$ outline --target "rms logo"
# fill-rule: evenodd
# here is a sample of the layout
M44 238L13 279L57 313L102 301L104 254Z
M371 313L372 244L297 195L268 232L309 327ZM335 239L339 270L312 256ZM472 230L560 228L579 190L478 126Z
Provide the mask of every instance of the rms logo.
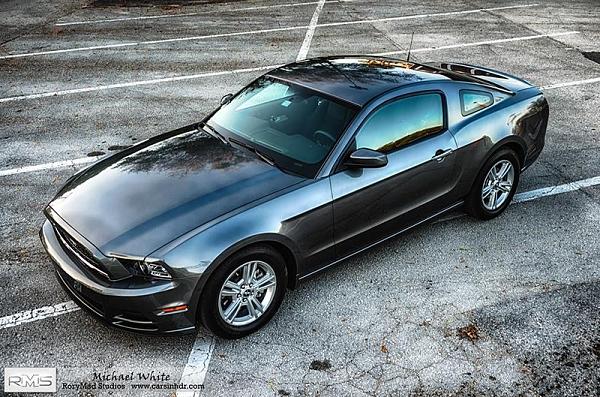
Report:
M57 392L56 375L56 368L5 368L4 373L4 392L8 393L15 392Z

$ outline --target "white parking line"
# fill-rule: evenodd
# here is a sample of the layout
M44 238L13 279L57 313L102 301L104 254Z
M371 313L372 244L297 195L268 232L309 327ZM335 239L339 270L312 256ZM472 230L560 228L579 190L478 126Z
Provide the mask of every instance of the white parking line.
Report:
M251 68L236 69L227 71L202 73L198 74L155 79L95 86L87 87L76 89L65 90L0 98L0 103L65 95L105 90L138 86L193 79L215 76L258 71L272 69L283 65L268 65L259 67ZM513 42L536 39L546 37L554 37L571 34L577 34L576 30L569 32L562 32L552 33L530 36L525 36L494 40L470 43L456 44L447 46L418 48L410 51L414 52L437 51L452 48L472 47L473 46L495 44L505 42ZM374 55L388 55L402 53L406 51L395 51L373 54ZM597 79L579 81L578 84L591 83L597 82ZM557 88L549 85L546 89ZM564 86L570 83L560 83Z
M276 32L304 29L309 26L293 26L291 27L287 27L256 30L227 33L205 35L166 39L149 41L135 42L130 42L95 46L71 48L69 49L54 50L26 53L15 54L0 56L0 59L7 59L48 55L62 53L66 53L98 50L140 46L146 45L168 43L187 41L196 41L206 39L240 36Z
M296 26L266 29L247 31L186 37L147 41L121 43L87 47L83 47L14 54L0 56L0 59L6 59L63 53L109 49L167 43L187 41L195 41L207 39L248 35L306 29L310 27L309 25L303 26ZM321 24L317 24L316 27L329 27L349 25L396 21L403 20L460 15L491 11L514 9L537 6L539 4L526 4L524 5L518 5L487 8L472 9L468 10L447 12L411 15L373 19L369 19Z
M560 185L537 189L530 191L519 193L514 196L512 203L519 203L533 200L545 197L564 193L583 189L583 188L600 185L600 176L589 178Z
M298 61L306 59L314 34L319 17L324 5L325 0L320 0L317 5L314 12L310 22L302 44L296 59Z
M185 366L179 383L186 385L203 385L208 368L209 363L215 346L215 338L210 335L206 335L203 331L199 331ZM191 390L178 389L176 393L176 397L195 397L200 395L200 390L195 391Z
M168 18L180 17L193 16L204 14L213 13L209 11L207 12L182 13L176 14L159 15L145 16L133 17L111 18L95 20L70 21L68 22L59 22L55 23L55 26L70 26L75 25L96 24L116 22L121 22L137 20L157 19Z
M66 167L89 163L94 162L101 158L101 156L95 156L93 157L87 157L70 160L61 161L36 165L4 170L0 170L0 176L6 176L37 171Z
M501 6L499 7L485 8L457 11L434 13L410 15L391 17L350 21L334 22L330 23L318 24L317 27L329 27L349 25L369 23L386 22L415 19L461 15L483 12L523 8L538 6L540 4L524 4L522 5Z
M561 32L518 37L502 39L489 40L463 44L457 44L434 47L428 47L415 49L411 49L411 53L450 49L486 45L519 41L532 40L547 37L556 37L580 33L577 31L569 31L567 32ZM392 51L373 54L373 55L384 56L400 54L409 52L407 50L401 50L397 51Z
M0 98L0 103L29 99L52 97L80 93L130 87L168 82L182 81L187 80L208 77L250 72L266 70L276 68L282 66L281 64L279 65L271 65L249 68L238 69L216 72L210 72L191 75L186 75L164 78L130 82L96 86L42 93Z
M65 26L91 24L96 24L120 22L139 20L158 19L184 17L204 15L218 13L227 13L245 11L294 7L318 4L320 1L311 1L305 2L280 4L257 6L248 7L206 11L186 13L159 15L155 15L132 17L110 18L104 19L75 21L59 22L55 23L55 26ZM327 3L342 3L355 1L357 0L328 0Z
M596 77L598 78L593 78L584 80L574 81L559 83L554 84L540 87L541 89L546 90L565 87L580 85L587 84L596 83L600 82L600 77Z
M0 318L0 329L10 328L19 325L57 316L79 310L81 309L77 306L75 302L71 301L67 301L51 306L46 306L31 310L21 312Z

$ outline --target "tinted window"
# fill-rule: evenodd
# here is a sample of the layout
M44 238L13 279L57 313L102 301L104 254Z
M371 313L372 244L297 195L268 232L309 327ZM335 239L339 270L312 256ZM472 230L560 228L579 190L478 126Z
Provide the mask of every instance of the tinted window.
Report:
M232 136L252 146L272 158L279 167L307 177L314 177L325 158L344 130L346 126L356 113L355 108L332 99L312 90L290 83L265 77L259 79L244 89L230 102L219 109L207 122L211 126L227 137Z
M365 123L356 136L356 148L367 148L387 153L426 136L437 133L443 129L444 121L443 103L441 95L435 93L407 97L387 104L375 111Z
M246 97L242 104L235 110L239 110L255 106L261 105L261 104L275 100L284 98L291 95L290 88L288 85L276 82L272 82L271 84L267 85L260 90L257 90Z
M461 113L465 116L478 111L492 105L494 101L493 96L489 93L480 91L460 90L461 109Z

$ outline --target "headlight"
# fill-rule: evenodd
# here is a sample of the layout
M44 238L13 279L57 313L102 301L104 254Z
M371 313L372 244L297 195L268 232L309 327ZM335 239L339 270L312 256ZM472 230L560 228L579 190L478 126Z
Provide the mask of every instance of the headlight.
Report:
M150 262L138 261L134 263L136 263L137 267L141 274L148 276L153 277L164 279L171 279L172 277L164 265L156 262Z
M155 259L151 261L145 261L141 258L131 257L127 257L119 255L113 256L126 267L128 268L130 272L134 275L163 279L172 279L172 277L166 266L161 262Z

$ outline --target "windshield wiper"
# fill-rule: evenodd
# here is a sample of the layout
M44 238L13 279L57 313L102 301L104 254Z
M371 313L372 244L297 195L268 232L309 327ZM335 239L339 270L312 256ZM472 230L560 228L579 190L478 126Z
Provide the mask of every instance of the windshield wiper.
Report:
M245 148L249 150L259 157L259 158L267 163L272 166L279 168L279 167L275 162L274 160L251 145L238 140L236 138L230 137L228 142L234 143Z
M221 134L212 127L205 122L198 122L198 127L212 135L220 140L225 144L229 144L229 141Z

